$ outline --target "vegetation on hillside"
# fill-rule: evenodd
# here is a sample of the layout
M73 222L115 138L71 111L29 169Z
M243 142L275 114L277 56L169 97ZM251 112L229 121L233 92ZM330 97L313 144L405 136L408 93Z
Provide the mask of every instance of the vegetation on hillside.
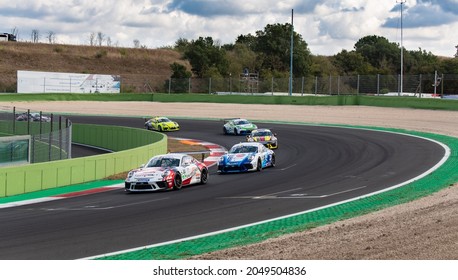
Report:
M16 76L18 70L57 72L121 75L124 84L136 84L144 87L146 80L151 79L162 82L170 77L172 73L170 65L174 63L178 63L187 69L191 69L189 62L181 57L180 53L174 50L166 49L124 48L101 46L83 46L17 42L0 42L0 92L16 92ZM128 91L131 89L122 89Z

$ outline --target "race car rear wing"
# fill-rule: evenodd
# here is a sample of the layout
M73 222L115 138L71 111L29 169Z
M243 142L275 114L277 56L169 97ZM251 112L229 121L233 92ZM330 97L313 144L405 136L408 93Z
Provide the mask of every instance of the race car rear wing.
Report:
M229 118L221 119L221 121L223 121L225 123L230 122L228 121L239 119L243 119L239 117L235 117L233 118Z

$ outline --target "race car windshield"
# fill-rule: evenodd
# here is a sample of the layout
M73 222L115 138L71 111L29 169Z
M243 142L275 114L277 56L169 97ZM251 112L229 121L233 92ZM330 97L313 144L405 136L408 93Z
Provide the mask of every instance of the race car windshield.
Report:
M253 146L237 146L232 148L231 147L230 153L256 153L257 151L257 147Z
M250 123L246 120L238 120L233 122L237 125L249 124Z
M147 167L175 167L179 166L180 161L179 159L171 158L166 158L161 157L157 158L154 158L148 163Z
M167 118L161 118L157 120L159 121L157 122L172 122Z
M253 137L268 136L272 135L271 134L270 132L264 131L263 132L259 132L253 133Z

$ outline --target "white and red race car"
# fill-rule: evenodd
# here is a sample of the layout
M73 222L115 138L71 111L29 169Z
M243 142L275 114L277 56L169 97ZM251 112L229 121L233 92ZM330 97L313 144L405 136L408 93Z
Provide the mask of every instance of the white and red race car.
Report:
M193 184L206 184L208 180L209 175L207 167L202 163L190 155L177 153L173 153L169 154L159 155L150 159L148 163L137 169L131 170L128 174L125 180L125 192L144 192L162 190L178 190L185 186Z

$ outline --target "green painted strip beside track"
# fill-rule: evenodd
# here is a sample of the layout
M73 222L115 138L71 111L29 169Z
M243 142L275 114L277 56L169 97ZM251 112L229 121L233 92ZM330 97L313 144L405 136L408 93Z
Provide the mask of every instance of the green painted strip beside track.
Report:
M447 161L434 172L418 180L404 186L385 192L338 205L333 206L255 225L237 229L231 231L169 244L147 247L133 251L107 255L94 258L100 260L167 260L182 259L201 254L233 247L257 243L275 237L309 229L358 216L389 207L409 202L428 195L450 186L458 181L458 139L449 136L398 129L337 125L332 125L341 127L370 129L410 134L435 140L449 146L451 154Z
M125 182L122 180L100 180L96 181L80 184L50 189L28 193L6 197L0 197L0 204L20 201L41 198L61 195L65 194L93 189L112 185Z

